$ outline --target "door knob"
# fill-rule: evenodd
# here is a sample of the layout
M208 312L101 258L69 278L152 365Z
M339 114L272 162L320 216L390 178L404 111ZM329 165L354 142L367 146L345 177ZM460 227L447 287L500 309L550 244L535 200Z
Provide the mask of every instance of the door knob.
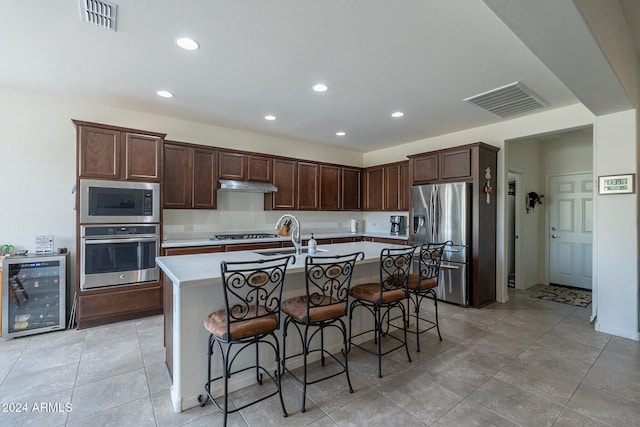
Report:
M560 237L558 235L554 234L553 234L550 236L554 239Z
M551 227L552 232L553 231L556 231L556 227Z

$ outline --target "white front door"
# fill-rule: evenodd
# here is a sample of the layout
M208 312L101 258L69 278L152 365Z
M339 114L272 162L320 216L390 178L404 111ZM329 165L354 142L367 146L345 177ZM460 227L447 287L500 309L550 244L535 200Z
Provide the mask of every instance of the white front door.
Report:
M550 213L549 224L549 252L550 260L549 283L591 289L592 285L593 192L593 183L592 174L554 176L550 177L550 193L548 199Z

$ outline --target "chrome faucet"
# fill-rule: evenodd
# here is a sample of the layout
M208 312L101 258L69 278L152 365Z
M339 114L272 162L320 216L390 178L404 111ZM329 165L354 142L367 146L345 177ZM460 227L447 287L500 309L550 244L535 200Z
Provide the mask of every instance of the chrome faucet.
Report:
M300 224L299 220L294 216L290 214L284 214L276 221L275 229L278 230L282 227L282 223L285 218L289 218L293 220L294 224L291 230L291 239L294 246L296 250L296 254L300 254L301 252L302 245L301 241Z

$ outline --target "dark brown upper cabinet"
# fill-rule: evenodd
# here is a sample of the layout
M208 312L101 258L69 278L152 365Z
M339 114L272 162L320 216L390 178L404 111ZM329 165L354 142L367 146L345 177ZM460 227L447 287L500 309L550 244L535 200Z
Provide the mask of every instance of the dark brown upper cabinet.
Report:
M338 210L342 209L342 200L341 196L342 190L342 183L341 179L342 173L342 168L337 166L320 165L320 210Z
M405 161L400 164L400 202L399 211L409 211L410 207L411 184L409 176L409 161Z
M400 204L400 166L397 164L384 166L384 210L391 211L398 211Z
M272 181L272 169L273 161L271 157L263 156L251 155L247 155L247 181L270 182Z
M282 210L293 210L297 209L297 177L298 163L294 160L279 159L275 158L273 161L273 184L278 188L277 192L265 194L265 209Z
M438 180L439 175L438 162L438 153L431 154L427 153L427 154L417 156L411 159L411 161L413 168L413 172L412 183L420 183L434 181Z
M376 167L366 168L363 173L364 173L364 210L369 211L384 211L384 167Z
M364 170L364 210L373 211L393 211L408 210L409 206L409 196L410 188L408 184L408 161L372 167Z
M472 157L471 148L462 147L448 149L411 156L412 182L414 184L439 181L462 180L469 180L472 176Z
M216 150L201 148L194 148L192 156L193 160L192 197L192 207L198 209L217 209L217 197L218 155Z
M215 209L217 204L217 178L218 154L216 150L169 143L164 143L164 153L163 206L166 208Z
M229 152L220 151L219 154L219 177L223 179L245 181L247 176L246 165L246 155L241 153Z
M219 164L220 178L225 179L241 181L248 181L271 182L272 178L272 157L233 152L219 151Z
M297 205L299 210L319 210L319 165L315 163L303 162L298 162L298 201Z
M342 168L342 179L341 194L342 204L341 206L342 210L361 210L362 190L362 172L360 169L346 168Z
M160 173L163 134L135 130L73 120L77 128L78 176L82 178L159 182L161 178Z
M164 148L163 192L163 204L164 208L190 208L192 197L192 180L193 172L192 157L193 149L185 146L170 144L165 141Z

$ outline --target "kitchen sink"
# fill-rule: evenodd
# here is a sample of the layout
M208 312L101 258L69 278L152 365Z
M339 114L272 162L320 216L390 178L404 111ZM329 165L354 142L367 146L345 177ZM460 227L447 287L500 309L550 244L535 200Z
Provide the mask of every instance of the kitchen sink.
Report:
M296 252L295 248L287 248L285 249L266 250L262 251L254 251L256 253L263 256L282 255L286 255L295 254ZM301 254L308 254L308 248L304 246L301 250ZM325 252L328 250L319 248L318 248L316 253Z

